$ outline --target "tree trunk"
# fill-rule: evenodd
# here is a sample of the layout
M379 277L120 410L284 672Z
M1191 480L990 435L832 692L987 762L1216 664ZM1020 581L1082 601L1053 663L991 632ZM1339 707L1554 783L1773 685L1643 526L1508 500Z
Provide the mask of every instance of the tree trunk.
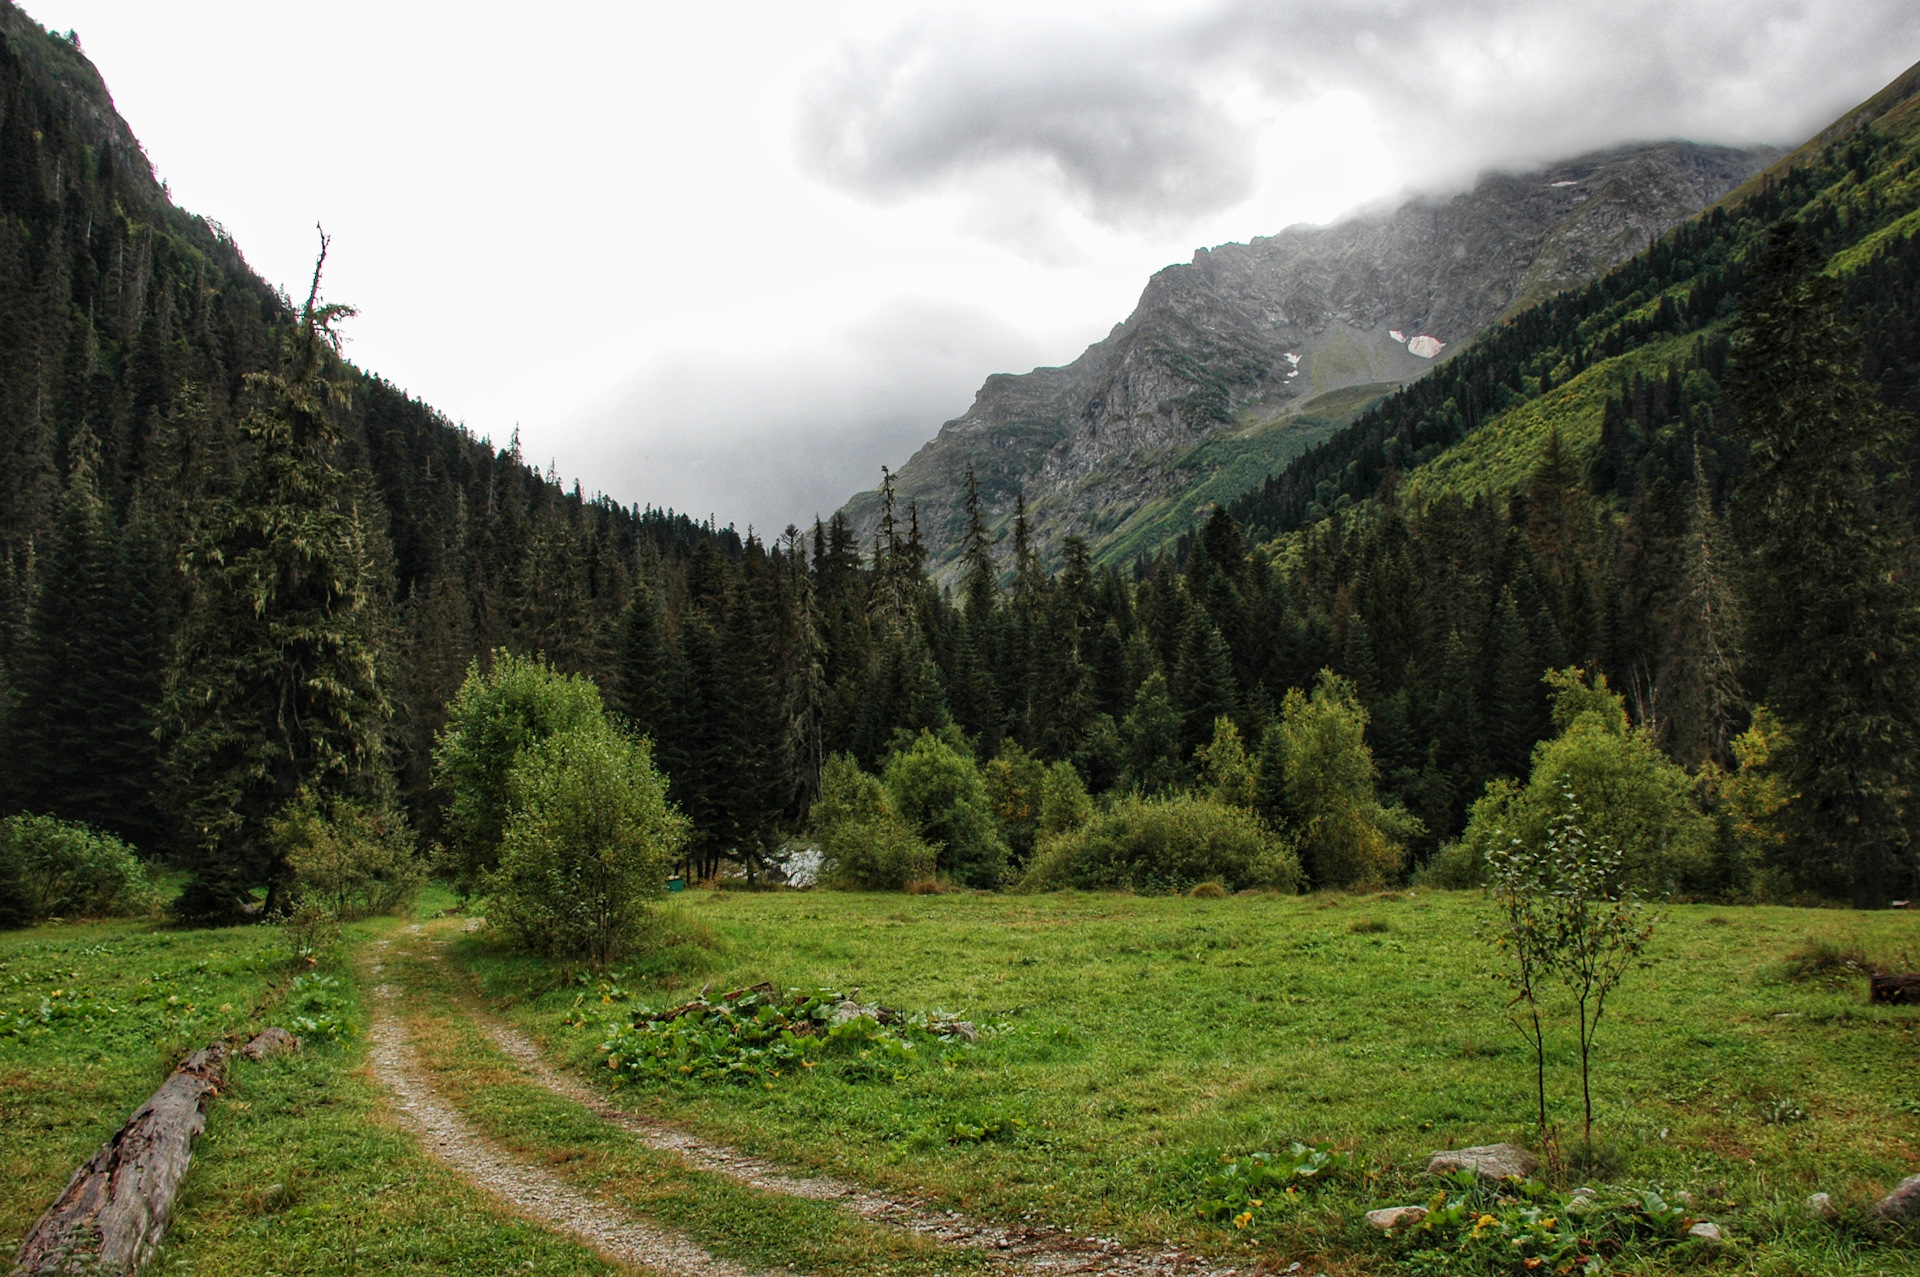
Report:
M1877 1003L1920 1005L1920 974L1878 974L1870 976L1870 1002Z
M74 1176L64 1191L40 1218L22 1243L12 1277L26 1277L77 1272L132 1275L152 1259L165 1232L174 1198L191 1160L193 1144L205 1127L205 1111L225 1080L228 1051L216 1043L191 1055Z

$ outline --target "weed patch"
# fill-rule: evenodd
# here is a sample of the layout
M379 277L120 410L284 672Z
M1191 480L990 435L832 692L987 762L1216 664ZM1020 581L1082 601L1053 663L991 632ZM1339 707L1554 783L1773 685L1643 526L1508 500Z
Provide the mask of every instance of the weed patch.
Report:
M600 1048L605 1068L623 1079L647 1077L736 1084L758 1083L826 1065L845 1081L884 1083L925 1054L965 1048L978 1034L971 1024L938 1014L904 1015L889 1008L864 1006L836 989L774 991L769 984L731 991L715 1002L702 997L669 1009L637 1008L627 1020L612 1025Z

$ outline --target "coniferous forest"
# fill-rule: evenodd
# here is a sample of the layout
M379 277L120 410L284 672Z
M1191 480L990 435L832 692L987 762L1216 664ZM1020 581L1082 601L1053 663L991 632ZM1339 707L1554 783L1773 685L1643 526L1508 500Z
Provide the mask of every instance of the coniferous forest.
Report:
M1915 647L1913 582L1916 241L1912 136L1865 125L1677 231L1602 279L1516 316L1155 556L1124 570L1092 567L1083 545L1041 563L1019 519L1005 544L990 544L976 506L959 579L935 584L912 507L889 502L875 543L859 544L839 517L772 535L739 532L573 489L339 356L346 307L281 296L258 279L220 226L172 206L76 46L13 31L0 53L0 694L4 696L4 809L89 823L192 875L183 907L213 916L276 873L258 832L269 812L317 785L403 816L423 855L443 836L433 745L469 666L509 649L594 680L611 709L652 740L673 801L690 821L689 869L763 872L806 827L828 760L843 754L875 772L924 729L976 760L1069 764L1093 796L1204 787L1224 723L1272 770L1283 702L1334 674L1355 710L1412 873L1460 835L1491 782L1525 780L1537 746L1558 731L1547 672L1573 668L1622 697L1633 729L1697 780L1696 813L1719 823L1717 850L1685 886L1701 896L1803 891L1871 904L1911 889ZM1429 465L1448 449L1555 403L1554 393L1598 403L1599 435L1549 422L1505 481L1447 479ZM1795 817L1755 842L1723 795L1757 749L1790 779ZM1851 804L1846 778L1866 775L1875 799Z

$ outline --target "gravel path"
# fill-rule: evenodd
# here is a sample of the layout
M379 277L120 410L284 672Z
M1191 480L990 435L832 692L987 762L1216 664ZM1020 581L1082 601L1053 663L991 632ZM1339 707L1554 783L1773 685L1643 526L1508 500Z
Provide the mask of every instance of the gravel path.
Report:
M404 1024L392 1011L397 992L383 982L373 989L375 1013L370 1031L369 1062L378 1081L394 1094L398 1116L429 1151L465 1179L542 1224L575 1237L611 1259L674 1277L750 1277L751 1270L713 1256L681 1234L627 1217L621 1210L569 1185L553 1175L518 1161L474 1130L433 1089L423 1073ZM372 963L377 978L384 964Z

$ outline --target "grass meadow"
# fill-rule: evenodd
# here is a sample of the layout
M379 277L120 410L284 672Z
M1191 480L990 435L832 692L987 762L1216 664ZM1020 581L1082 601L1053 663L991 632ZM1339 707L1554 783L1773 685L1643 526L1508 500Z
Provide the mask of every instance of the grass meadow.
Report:
M390 937L385 962L434 1083L482 1131L517 1154L749 1266L871 1275L990 1271L989 1259L860 1222L821 1204L766 1195L643 1148L578 1105L533 1086L475 1027L474 1015L500 1015L542 1040L551 1056L599 1076L605 1023L697 993L755 983L843 988L898 1009L962 1012L988 1031L975 1047L925 1054L886 1082L827 1067L739 1085L641 1081L615 1091L617 1102L747 1149L986 1217L1058 1221L1090 1235L1179 1244L1232 1261L1345 1275L1450 1271L1359 1222L1368 1207L1426 1201L1428 1151L1527 1136L1530 1054L1503 1014L1475 893L1197 899L1090 894L929 896L691 891L659 915L660 945L613 972L583 972L509 955L427 899L418 918L353 926L325 963L336 1022L364 1027L367 943ZM1600 1103L1595 1159L1569 1168L1566 1181L1690 1192L1731 1244L1620 1254L1615 1272L1915 1273L1920 1249L1870 1229L1865 1210L1920 1161L1920 1009L1868 1006L1863 979L1810 952L1920 967L1920 914L1676 906L1608 1013L1594 1079ZM591 1252L505 1213L414 1146L364 1067L365 1035L349 1031L296 1057L236 1068L210 1120L158 1270L200 1274L613 1272ZM0 935L0 1234L15 1242L79 1164L195 1045L288 1019L285 942L268 927L192 932L133 922L53 926ZM1334 1144L1355 1154L1357 1170L1248 1207L1241 1223L1202 1212L1223 1163L1294 1139ZM1577 1146L1577 1075L1565 1033L1551 1057L1557 1117L1570 1150ZM1841 1206L1836 1224L1809 1221L1802 1204L1817 1189Z
M1128 1241L1180 1240L1215 1254L1320 1260L1330 1270L1393 1271L1395 1253L1358 1220L1366 1207L1426 1201L1425 1155L1434 1150L1525 1137L1532 1113L1530 1051L1504 1016L1477 893L1198 899L1067 893L1037 896L691 892L667 922L674 942L607 982L500 955L476 938L461 941L460 956L489 1000L586 1069L627 995L658 1007L711 985L835 986L900 1009L959 1011L994 1029L978 1046L880 1085L840 1080L825 1070L753 1086L642 1084L623 1090L626 1102L759 1152L1006 1219L1030 1214ZM1795 970L1810 942L1919 966L1920 914L1687 906L1672 908L1653 945L1651 968L1632 973L1607 1013L1595 1075L1599 1106L1595 1162L1569 1171L1571 1179L1689 1190L1736 1241L1713 1262L1759 1272L1920 1272L1920 1251L1877 1244L1865 1228L1865 1208L1920 1162L1920 1008L1869 1007L1863 977ZM1197 1218L1204 1183L1226 1159L1298 1139L1351 1148L1372 1174L1257 1208L1244 1228ZM1557 1119L1575 1146L1577 1082L1570 1034L1561 1033L1550 1061ZM1804 1200L1826 1190L1843 1210L1838 1227L1806 1220ZM954 1124L1008 1127L1010 1138L954 1142Z

